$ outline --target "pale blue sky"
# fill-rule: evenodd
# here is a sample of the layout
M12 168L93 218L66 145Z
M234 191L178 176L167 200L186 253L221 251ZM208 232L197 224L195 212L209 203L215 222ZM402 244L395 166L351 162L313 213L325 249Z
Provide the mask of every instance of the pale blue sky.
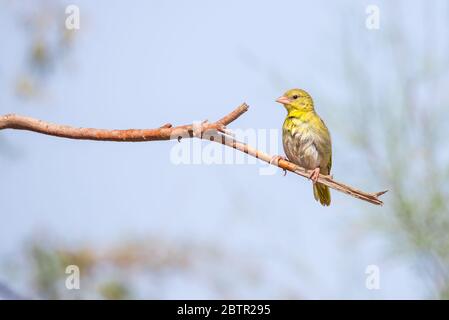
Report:
M17 156L1 156L0 207L3 222L0 226L0 256L11 256L37 229L53 235L65 243L116 243L125 238L153 235L216 246L234 257L244 257L263 272L263 284L234 291L235 297L282 298L281 288L287 287L293 293L312 298L420 298L423 294L410 267L385 260L377 239L362 236L363 246L353 242L350 234L357 233L353 222L369 209L383 215L382 208L377 208L336 192L332 192L332 206L324 209L314 201L310 182L292 175L259 176L259 165L174 166L169 160L170 149L177 142L131 143L113 143L65 140L27 132L5 131L0 134ZM204 119L217 119L244 101L250 105L250 111L230 127L265 129L280 128L286 111L273 100L290 87L303 87L314 96L318 112L326 121L333 135L334 149L333 173L341 180L371 190L387 187L373 185L362 177L365 168L355 163L342 129L353 124L337 122L338 113L329 102L351 95L341 91L345 74L342 63L346 35L366 32L366 37L382 37L387 30L386 23L375 33L364 28L365 8L368 3L378 3L386 18L394 7L383 1L244 1L75 1L81 11L81 29L69 61L48 80L45 98L29 103L17 99L13 93L13 81L23 65L23 33L9 11L1 9L0 90L0 113L15 112L59 123L88 127L117 128L152 128L166 123L181 124ZM195 279L185 279L185 285L173 287L167 297L196 298L214 298L205 287L195 287ZM365 287L365 266L378 263L382 270L382 291L368 291ZM237 288L240 280L229 277L229 286ZM409 6L419 11L419 1L413 1ZM378 65L380 76L389 72ZM377 48L380 55L390 48ZM410 32L420 30L416 24Z

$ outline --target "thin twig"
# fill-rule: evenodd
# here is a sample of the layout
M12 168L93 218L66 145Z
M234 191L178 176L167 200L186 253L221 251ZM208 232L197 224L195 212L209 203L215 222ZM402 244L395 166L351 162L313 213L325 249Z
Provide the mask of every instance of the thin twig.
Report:
M273 156L260 151L244 143L235 140L230 134L226 127L248 110L248 105L244 103L227 115L219 120L212 123L205 121L197 125L193 124L174 127L168 123L156 129L137 129L115 130L88 128L79 128L49 123L29 117L11 114L0 116L0 130L7 129L12 129L32 131L48 135L72 139L129 142L139 142L188 138L198 138L207 140L222 144L240 151L266 162L309 179L310 171L285 160L281 160L272 162ZM330 176L319 174L318 182L338 191L345 193L359 199L378 205L384 204L379 197L388 191L372 193L363 192L352 187L336 181Z

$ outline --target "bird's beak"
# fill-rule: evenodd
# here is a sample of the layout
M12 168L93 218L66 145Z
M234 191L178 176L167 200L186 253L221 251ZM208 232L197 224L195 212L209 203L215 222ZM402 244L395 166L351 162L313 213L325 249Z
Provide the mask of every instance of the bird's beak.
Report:
M276 101L276 102L283 104L288 104L290 103L290 99L284 96L279 97Z

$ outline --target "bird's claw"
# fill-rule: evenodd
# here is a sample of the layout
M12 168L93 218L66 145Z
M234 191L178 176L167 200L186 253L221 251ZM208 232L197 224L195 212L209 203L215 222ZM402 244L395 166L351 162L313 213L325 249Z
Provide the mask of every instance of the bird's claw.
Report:
M273 163L277 165L280 159L281 160L287 161L289 160L285 157L280 155L275 155L277 156L273 156L270 161L269 164L273 164ZM283 175L286 176L287 172L287 170L285 169L283 169Z
M320 173L320 169L319 167L312 170L312 171L309 177L309 179L311 179L314 184L317 183Z
M276 165L279 161L280 160L288 161L289 160L285 157L280 155L275 155L277 156L273 156L270 161L269 163L271 164L276 163Z

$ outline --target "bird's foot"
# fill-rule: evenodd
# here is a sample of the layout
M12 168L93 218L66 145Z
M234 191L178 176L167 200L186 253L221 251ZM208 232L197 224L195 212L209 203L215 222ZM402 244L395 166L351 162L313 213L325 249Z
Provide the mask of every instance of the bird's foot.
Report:
M274 163L276 165L278 164L279 160L289 161L286 157L279 155L275 155L277 156L273 156L269 163L272 164ZM288 170L284 169L283 168L284 176L286 176L287 172L287 171Z
M273 156L270 161L270 164L277 163L279 162L279 160L289 161L286 157L279 155L275 155L277 156Z
M312 170L312 171L309 177L309 179L311 179L314 184L317 183L320 173L320 169L319 167Z

